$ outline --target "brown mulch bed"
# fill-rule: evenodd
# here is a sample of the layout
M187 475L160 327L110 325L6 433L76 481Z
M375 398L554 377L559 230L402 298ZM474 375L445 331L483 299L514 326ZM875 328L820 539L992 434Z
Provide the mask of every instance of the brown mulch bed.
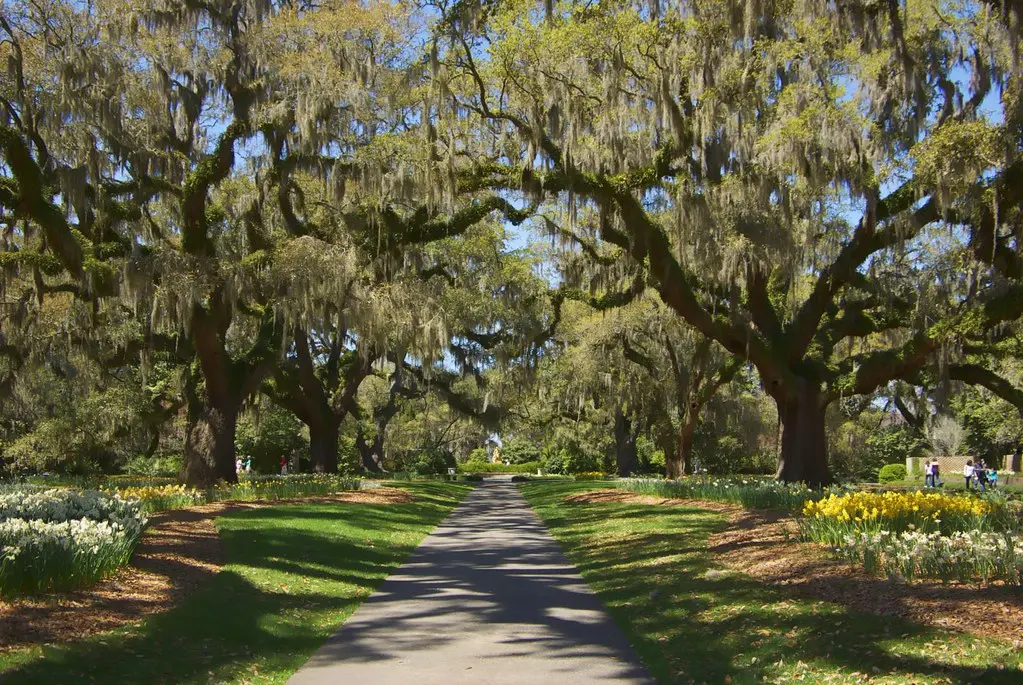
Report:
M290 503L325 502L379 504L407 503L415 500L412 493L396 488L383 487L370 490L346 492L337 495L268 502L226 502L168 511L153 515L129 566L116 576L89 589L0 602L0 652L38 644L68 642L89 635L112 630L174 607L192 592L214 577L225 563L225 553L214 523L215 518L227 512Z
M749 575L767 584L785 587L801 597L838 603L853 610L885 616L895 616L934 626L985 636L1002 637L1023 645L1023 594L1019 589L996 585L982 587L955 583L944 584L926 580L910 582L877 578L832 556L824 546L798 541L796 521L782 512L747 510L737 505L699 500L666 499L620 491L595 491L567 497L566 501L585 503L598 502L627 502L673 506L689 506L728 514L728 527L709 538L709 549L726 567Z

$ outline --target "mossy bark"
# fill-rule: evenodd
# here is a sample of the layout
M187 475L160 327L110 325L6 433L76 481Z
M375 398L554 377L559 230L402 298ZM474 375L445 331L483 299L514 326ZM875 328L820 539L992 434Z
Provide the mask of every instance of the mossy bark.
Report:
M237 418L237 406L214 406L207 404L191 408L189 412L185 446L185 456L182 479L186 485L198 488L209 488L218 481L237 482L235 442Z
M819 487L831 484L833 480L829 470L825 421L826 400L817 383L806 379L799 379L797 387L775 397L782 423L781 453L777 474L778 479L788 483L804 482L812 487Z
M620 409L616 411L614 431L616 442L616 469L619 477L628 477L636 472L638 464L638 457L636 443L636 435L633 430L633 421Z
M332 414L309 423L310 439L310 454L312 470L317 473L338 473L339 424Z
M690 411L683 416L678 443L678 456L676 462L679 476L692 472L692 451L697 421L697 413L694 411Z

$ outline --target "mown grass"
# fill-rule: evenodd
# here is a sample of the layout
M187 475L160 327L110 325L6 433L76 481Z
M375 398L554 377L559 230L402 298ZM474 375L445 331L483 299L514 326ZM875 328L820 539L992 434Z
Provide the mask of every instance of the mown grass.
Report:
M707 548L707 537L724 526L723 515L690 508L635 504L581 504L564 502L566 495L606 487L596 483L524 483L521 490L615 617L659 683L919 683L966 683L1017 684L1023 681L1023 655L1005 640L983 639L930 628L904 620L858 613L837 604L801 599L784 589L767 586L749 577L717 568Z
M472 488L460 484L418 483L401 485L415 491L416 501L405 505L319 504L287 505L231 513L216 520L230 562L218 576L175 609L128 628L67 645L28 649L0 655L0 681L7 685L46 683L283 683Z

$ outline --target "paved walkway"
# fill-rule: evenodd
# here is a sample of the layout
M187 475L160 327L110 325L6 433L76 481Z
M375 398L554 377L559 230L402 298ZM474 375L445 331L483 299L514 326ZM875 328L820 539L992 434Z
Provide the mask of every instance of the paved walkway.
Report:
M512 483L484 482L422 543L406 564L397 569L290 681L288 685L456 685L460 683L523 685L545 683L560 685L603 682L649 685L653 683L625 638L519 493Z

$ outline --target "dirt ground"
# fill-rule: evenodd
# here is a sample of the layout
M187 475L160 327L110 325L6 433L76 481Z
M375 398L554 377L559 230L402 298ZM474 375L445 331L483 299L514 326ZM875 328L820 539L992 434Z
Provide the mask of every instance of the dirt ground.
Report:
M999 585L980 586L923 580L911 582L874 577L833 557L824 546L799 541L795 520L781 513L746 510L741 506L701 500L666 499L620 491L593 491L568 497L567 501L583 503L620 502L693 507L727 514L729 523L726 529L709 537L709 548L719 562L728 568L747 574L767 584L785 587L801 597L838 603L853 610L886 616L898 616L921 623L983 636L1003 637L1023 646L1023 594L1017 589Z
M388 487L371 490L346 492L339 495L272 502L240 503L221 503L168 511L153 516L129 566L117 575L89 589L0 602L0 652L36 644L68 642L92 634L109 631L174 607L192 592L218 574L225 562L225 554L214 523L215 518L226 512L289 503L328 502L382 504L411 502L414 498L409 491Z

